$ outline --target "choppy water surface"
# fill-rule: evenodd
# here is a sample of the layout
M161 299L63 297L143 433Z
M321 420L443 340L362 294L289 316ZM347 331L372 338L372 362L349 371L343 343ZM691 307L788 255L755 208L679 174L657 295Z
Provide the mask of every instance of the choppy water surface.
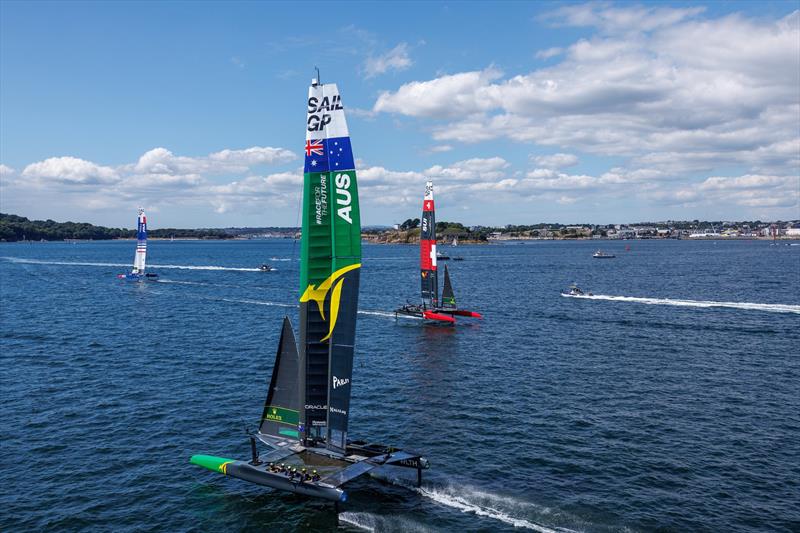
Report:
M423 450L433 466L420 489L413 487L413 470L387 470L349 485L350 503L337 515L329 504L281 493L202 470L187 463L193 453L248 458L245 425L254 426L261 410L284 313L296 320L299 246L287 240L238 242L151 242L149 257L161 281L135 284L114 279L133 260L133 242L0 244L0 286L2 290L0 440L0 530L283 530L498 531L799 530L800 522L800 247L772 246L764 242L658 242L604 243L616 260L592 260L593 242L556 242L458 247L466 261L449 263L459 303L484 314L484 321L461 320L458 328L424 327L413 321L395 321L389 311L418 292L417 250L410 246L365 246L350 435ZM558 293L573 281L594 294L593 298L564 298ZM278 269L265 274L255 269L267 261Z

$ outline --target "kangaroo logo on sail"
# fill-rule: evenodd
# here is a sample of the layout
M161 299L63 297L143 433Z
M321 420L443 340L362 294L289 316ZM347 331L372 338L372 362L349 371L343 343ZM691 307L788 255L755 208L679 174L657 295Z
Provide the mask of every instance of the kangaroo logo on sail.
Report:
M317 97L310 97L308 100L308 121L307 126L308 131L323 131L326 125L330 124L333 116L330 112L343 109L340 95L335 95L330 98L326 96L320 101Z
M340 206L337 210L337 215L349 224L352 224L352 219L351 215L352 209L352 196L349 189L351 184L351 177L346 173L340 173L342 174L337 174L334 180L336 187L336 203Z
M333 388L334 390L340 387L347 385L351 382L349 378L344 378L340 379L335 376L333 376Z
M345 274L353 270L360 269L361 263L357 263L340 268L334 272L318 286L314 284L309 284L300 299L301 304L312 300L316 302L322 319L329 322L329 333L318 342L327 341L331 336L333 332L337 321L339 310L342 289ZM325 302L328 297L329 291L330 293L328 318L326 318L325 307Z

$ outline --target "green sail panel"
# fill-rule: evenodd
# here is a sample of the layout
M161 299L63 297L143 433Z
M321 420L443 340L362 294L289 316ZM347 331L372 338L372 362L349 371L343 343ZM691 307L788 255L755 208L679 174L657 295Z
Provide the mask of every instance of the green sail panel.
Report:
M305 391L300 420L304 439L324 439L328 447L337 451L344 451L346 444L361 260L360 213L354 160L340 95L335 84L313 84L309 90L305 158L300 293L300 357L304 370L301 374L301 390Z

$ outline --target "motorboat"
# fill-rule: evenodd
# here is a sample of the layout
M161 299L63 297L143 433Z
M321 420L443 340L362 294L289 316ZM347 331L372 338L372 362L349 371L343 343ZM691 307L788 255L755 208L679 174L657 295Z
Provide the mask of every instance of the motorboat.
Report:
M610 258L615 258L615 255L604 252L601 250L597 250L593 255L592 257L595 258L605 259Z

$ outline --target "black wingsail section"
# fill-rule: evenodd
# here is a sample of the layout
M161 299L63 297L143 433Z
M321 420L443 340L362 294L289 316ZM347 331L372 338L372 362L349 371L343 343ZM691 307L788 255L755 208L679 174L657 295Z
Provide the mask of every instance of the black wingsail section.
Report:
M360 272L358 268L345 273L342 281L334 287L334 297L339 297L339 312L337 324L330 338L330 384L328 400L328 429L327 448L342 453L346 450L354 350Z
M445 265L444 274L444 283L443 287L441 303L443 308L456 308L456 302L451 282L447 265Z
M283 323L278 350L259 429L260 433L271 436L285 438L300 439L299 424L300 398L299 378L300 374L300 364L296 341L290 321L286 316Z

